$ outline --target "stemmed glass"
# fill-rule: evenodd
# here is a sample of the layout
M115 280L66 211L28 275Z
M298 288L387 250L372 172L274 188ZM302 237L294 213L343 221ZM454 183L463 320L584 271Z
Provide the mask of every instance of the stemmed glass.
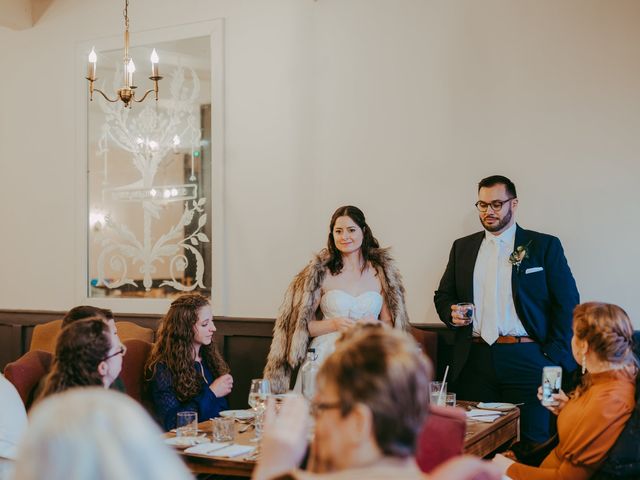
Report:
M255 436L254 441L258 441L261 437L264 413L266 408L266 401L271 392L269 379L252 379L250 389L248 400L249 405L250 405L255 413Z

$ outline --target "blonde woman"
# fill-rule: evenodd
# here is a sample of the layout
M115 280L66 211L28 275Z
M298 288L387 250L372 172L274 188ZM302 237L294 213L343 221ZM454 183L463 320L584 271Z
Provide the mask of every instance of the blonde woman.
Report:
M174 480L193 479L175 451L163 442L162 432L141 406L129 397L121 393L95 387L80 389L71 389L47 398L37 405L30 416L30 424L19 450L16 465L15 478L22 480L83 480L90 479L113 480L133 479L140 480Z

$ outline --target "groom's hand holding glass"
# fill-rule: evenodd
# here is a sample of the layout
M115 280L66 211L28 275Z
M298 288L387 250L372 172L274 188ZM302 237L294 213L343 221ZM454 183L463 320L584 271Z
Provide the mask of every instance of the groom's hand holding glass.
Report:
M468 302L451 305L451 321L454 326L464 326L468 325L473 322L475 314L475 307L473 303L469 303Z

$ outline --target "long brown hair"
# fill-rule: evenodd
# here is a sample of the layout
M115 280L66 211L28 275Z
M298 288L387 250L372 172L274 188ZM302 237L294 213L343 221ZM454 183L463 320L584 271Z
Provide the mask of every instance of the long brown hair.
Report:
M576 306L573 313L574 329L574 336L580 340L586 341L590 349L600 361L607 362L613 365L627 365L632 371L637 371L638 362L633 351L633 326L626 312L619 306L612 304L597 302L588 302ZM591 385L591 376L587 374L582 377L582 383L573 394L578 396Z
M379 248L379 242L373 235L369 226L367 225L364 213L357 207L348 205L340 207L335 211L331 218L327 244L327 249L330 255L327 265L332 275L337 275L342 271L343 265L342 254L336 247L333 233L333 229L338 218L344 216L348 217L362 229L363 237L361 251L363 262L362 269L363 273L367 267L371 249L375 248Z
M167 313L162 319L157 334L157 338L146 366L149 379L155 375L157 365L162 362L171 373L173 385L177 398L182 402L188 401L199 393L201 389L201 379L194 369L193 347L195 335L195 325L198 319L198 309L209 305L209 300L202 295L195 293L180 296L172 303ZM207 345L201 345L200 354L204 363L212 372L215 378L228 372L229 368L220 353L214 341Z
M51 371L46 378L44 387L41 397L66 390L72 387L81 386L103 386L103 377L98 371L98 367L108 354L112 346L111 341L111 331L109 325L101 318L93 317L72 323L62 329L58 337Z

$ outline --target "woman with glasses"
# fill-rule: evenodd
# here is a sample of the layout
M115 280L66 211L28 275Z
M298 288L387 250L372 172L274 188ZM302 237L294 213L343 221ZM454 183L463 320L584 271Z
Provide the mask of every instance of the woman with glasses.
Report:
M45 381L42 397L61 392L73 387L96 386L103 386L108 389L121 372L123 358L126 350L113 330L105 320L95 317L74 322L62 329L57 340L56 349L51 370Z
M215 329L211 306L207 298L199 294L186 294L173 301L167 313L161 321L156 340L146 367L151 380L150 385L151 395L159 422L167 431L176 427L176 413L183 411L194 411L198 413L198 418L203 420L219 416L219 412L226 409L228 405L225 397L232 391L233 379L229 372L229 368L219 352L213 339Z
M442 467L438 472L428 477L419 470L414 456L418 434L428 414L429 383L432 377L432 366L410 335L377 325L367 325L347 333L321 367L317 379L317 390L311 406L315 422L315 431L307 471L295 470L307 448L307 421L309 410L305 402L299 397L287 398L277 416L273 402L268 407L261 447L262 453L252 478L258 480L281 478L342 480L353 479L391 479L398 480L421 479L462 479L481 478L486 479L501 478L496 467L474 458L463 458Z
M319 365L331 353L340 334L358 324L383 322L398 329L407 329L409 324L405 303L402 279L393 259L387 249L381 248L367 223L363 212L355 206L342 206L335 211L330 221L327 245L292 281L287 291L275 324L273 338L264 375L271 383L272 392L279 393L289 390L291 372L304 360L308 346L314 348ZM301 384L297 380L295 390L300 391Z

